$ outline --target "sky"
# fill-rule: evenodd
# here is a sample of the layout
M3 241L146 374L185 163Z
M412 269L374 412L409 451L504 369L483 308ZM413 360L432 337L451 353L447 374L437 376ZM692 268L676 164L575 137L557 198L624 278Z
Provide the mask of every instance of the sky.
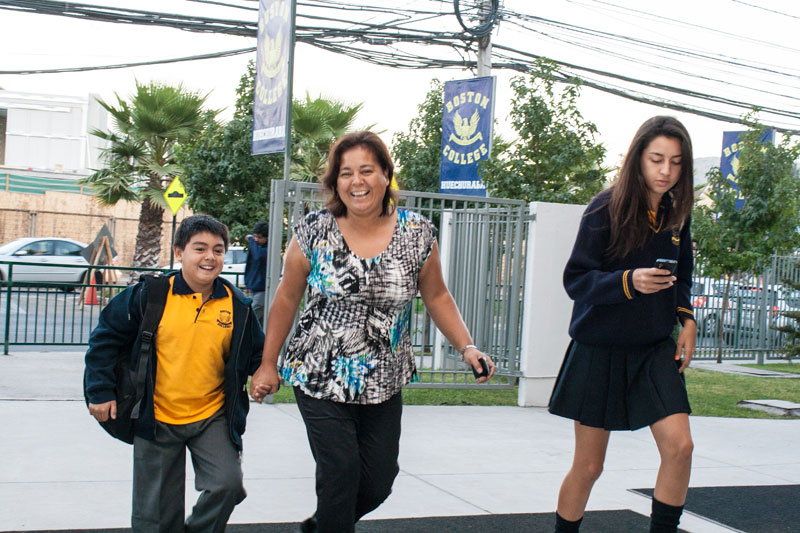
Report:
M504 7L528 14L626 36L698 50L712 55L751 61L783 73L782 77L754 74L736 68L667 58L662 50L642 51L640 46L622 43L614 55L587 47L575 47L574 36L534 33L502 20L492 35L493 43L508 44L522 50L576 64L722 96L800 112L800 86L800 45L795 45L800 22L800 5L792 0L769 1L769 10L753 6L767 4L756 0L676 0L669 2L609 0L553 0L546 2L505 0ZM104 23L0 10L0 48L3 52L0 70L72 67L164 59L255 46L254 38L194 33L174 29ZM349 103L365 103L357 122L375 125L389 144L394 133L406 130L434 77L443 81L473 77L473 72L458 69L403 70L373 65L299 43L295 53L294 95L328 96ZM93 93L113 102L115 92L126 98L133 91L135 80L180 83L191 90L209 94L209 106L223 110L221 117L231 117L237 83L254 53L228 58L154 66L64 74L0 75L0 87L8 91L81 96ZM578 105L584 117L598 125L598 139L607 146L607 164L617 165L639 124L654 114L671 114L683 121L693 137L695 157L719 156L722 131L743 129L737 125L639 103L584 87ZM255 12L225 9L186 0L123 0L113 1L87 0L87 3L255 20ZM517 73L505 70L492 71L498 77L495 113L498 131L506 137L514 137L508 123L511 93L508 80ZM373 0L361 3L442 8L443 2L420 0ZM431 23L457 29L453 15ZM459 55L439 49L433 55L457 59ZM800 120L790 119L786 124L800 131ZM660 68L647 64L648 58L660 63ZM228 0L232 3L247 4L245 0ZM729 83L712 83L712 77Z

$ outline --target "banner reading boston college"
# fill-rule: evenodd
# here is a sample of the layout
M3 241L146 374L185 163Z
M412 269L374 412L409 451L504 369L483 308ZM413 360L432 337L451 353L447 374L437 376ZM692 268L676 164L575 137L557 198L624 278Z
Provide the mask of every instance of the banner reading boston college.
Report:
M491 153L494 107L495 77L491 76L449 82L445 83L439 192L486 197L486 184L479 177L478 162L487 159Z
M257 48L252 147L251 151L253 155L281 152L285 151L285 139L289 53L290 43L290 0L260 0L257 39Z
M745 204L746 200L738 186L739 150L738 142L740 137L745 131L725 131L723 134L723 140L722 153L720 161L720 171L722 175L737 193L734 205L735 210L740 210ZM775 140L775 130L768 129L762 135L760 142L765 144L769 143L774 144Z

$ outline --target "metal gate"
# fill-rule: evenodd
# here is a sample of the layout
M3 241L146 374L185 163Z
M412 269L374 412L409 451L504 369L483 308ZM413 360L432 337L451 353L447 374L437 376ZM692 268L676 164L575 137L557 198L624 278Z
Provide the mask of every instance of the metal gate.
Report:
M800 256L775 256L771 258L770 266L758 275L747 273L737 273L729 279L717 279L695 274L692 289L693 306L698 327L697 345L695 359L714 359L721 345L722 357L726 360L754 361L758 363L785 358L781 350L786 343L791 341L786 334L775 328L783 326L796 327L796 322L786 313L796 313L800 308L800 290L794 288L792 284L800 282ZM729 284L727 307L723 309L723 293Z
M439 243L445 280L477 345L494 359L498 367L497 378L487 386L500 388L513 387L519 373L524 262L525 222L526 205L525 201L400 191L400 206L420 213L432 221L439 231ZM267 302L272 301L280 279L282 254L290 238L293 227L307 212L321 208L325 200L325 191L319 184L279 180L273 180L271 184L269 253L267 265ZM470 387L475 385L470 372L460 360L459 355L433 325L418 296L412 311L410 326L412 344L418 367L419 381L411 385L418 387Z

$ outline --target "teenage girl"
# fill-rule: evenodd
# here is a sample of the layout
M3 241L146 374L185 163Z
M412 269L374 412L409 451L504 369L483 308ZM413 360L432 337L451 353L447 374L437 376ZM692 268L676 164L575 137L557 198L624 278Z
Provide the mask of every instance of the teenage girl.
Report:
M690 407L682 374L694 354L696 329L690 298L693 264L689 217L693 202L693 157L690 137L684 126L673 117L657 116L646 121L635 134L615 184L592 199L583 216L573 251L564 271L564 285L574 304L569 332L571 341L550 399L549 412L574 420L575 447L573 463L560 488L556 518L556 532L578 531L593 484L602 472L610 431L635 430L649 425L661 458L652 504L650 532L676 532L688 488L693 446L689 424ZM666 268L655 268L658 258L678 261L674 273ZM682 327L675 343L671 335L677 321Z

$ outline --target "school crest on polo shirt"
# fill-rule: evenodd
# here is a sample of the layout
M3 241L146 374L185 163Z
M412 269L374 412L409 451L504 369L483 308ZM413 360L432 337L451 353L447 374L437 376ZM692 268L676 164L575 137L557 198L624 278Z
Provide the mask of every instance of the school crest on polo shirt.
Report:
M222 327L227 329L232 327L232 312L225 310L220 310L219 315L217 321L218 326Z

